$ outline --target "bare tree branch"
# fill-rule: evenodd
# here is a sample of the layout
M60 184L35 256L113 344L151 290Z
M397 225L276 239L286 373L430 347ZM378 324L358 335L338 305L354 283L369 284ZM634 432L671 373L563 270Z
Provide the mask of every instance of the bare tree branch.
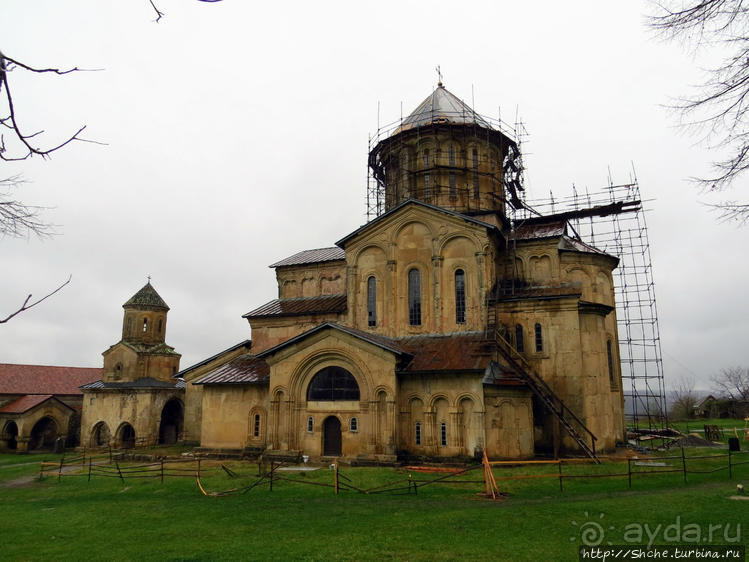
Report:
M12 197L12 192L26 181L17 175L0 180L0 236L23 237L32 234L42 238L55 234L53 225L40 219L40 215L46 208L32 205L28 205Z
M681 115L681 125L701 134L711 149L720 149L728 152L728 158L712 162L714 173L709 176L691 179L706 190L721 191L732 186L738 177L749 169L749 36L749 0L692 0L687 4L683 1L671 0L667 2L655 2L659 12L649 18L649 26L664 38L681 40L693 53L718 47L725 49L730 53L719 65L706 70L707 80L696 88L694 95L680 99L670 107ZM738 219L743 224L749 220L749 205L724 202L717 205L718 209L724 207L729 220ZM670 8L676 4L680 9Z
M45 131L41 130L31 133L24 133L19 125L8 78L8 74L16 67L35 73L51 73L62 75L85 70L77 67L65 70L54 68L35 68L3 55L0 51L0 96L4 90L7 107L8 115L0 118L0 125L12 131L13 137L23 145L24 149L18 156L7 155L8 149L5 143L5 137L0 134L0 159L6 161L15 161L24 160L35 155L47 158L55 151L74 141L93 142L99 144L104 144L79 137L86 127L82 126L71 136L62 142L50 148L44 149L31 144L31 140Z
M37 305L58 292L64 287L69 284L72 278L71 274L67 280L54 290L38 300L31 302L32 294L28 295L20 308L3 319L0 319L0 325L7 322L17 315Z

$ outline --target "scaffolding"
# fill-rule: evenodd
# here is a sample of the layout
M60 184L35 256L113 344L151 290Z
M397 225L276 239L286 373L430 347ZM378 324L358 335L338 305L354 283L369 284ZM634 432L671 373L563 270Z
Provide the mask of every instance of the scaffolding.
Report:
M594 192L580 192L573 186L571 194L557 199L551 191L548 198L521 201L524 170L521 145L527 133L521 121L512 126L499 119L473 113L474 124L463 128L466 134L475 134L475 130L499 132L511 140L500 170L482 163L482 168L492 170L480 175L489 177L492 187L492 196L505 202L508 216L515 225L530 217L542 215L562 215L582 241L619 259L618 268L613 272L623 390L626 416L634 428L659 429L668 425L660 337L651 256L644 210L636 177L626 184L616 185L609 179L609 185ZM382 162L372 162L372 155L379 143L399 143L404 122L402 118L379 128L369 139L366 208L367 222L383 214L388 206ZM430 167L398 168L398 175L408 176L410 196L437 205L436 195L450 189L450 172L467 169L437 163ZM434 183L430 192L417 188L413 176L428 174ZM471 213L469 193L458 194L454 201L461 211ZM436 133L438 124L433 123L423 129L425 138ZM397 153L399 146L393 146L392 153ZM464 120L467 114L455 115Z
M645 215L638 182L634 177L630 183L615 185L609 179L609 186L594 192L580 192L573 186L571 195L556 197L550 192L549 197L526 202L526 208L515 210L512 217L514 222L539 214L566 214L570 224L583 241L619 259L619 265L613 273L616 303L620 358L626 413L629 422L636 428L658 429L666 427L668 423L660 338L652 262Z
M477 187L457 185L455 181L456 176L473 177L475 186L481 181L492 187L487 195L493 199L508 202L514 206L522 206L520 195L523 189L523 169L521 142L526 133L523 124L519 122L512 126L498 118L466 111L456 113L440 112L440 117L446 120L413 127L405 123L403 118L379 127L374 135L370 135L368 142L369 159L367 172L366 218L368 223L396 204L404 192L413 198L452 210L460 210L468 214L480 209L481 203L474 192ZM399 133L413 133L417 139L415 146L417 152L421 143L435 143L436 136L447 130L454 139L474 138L486 143L489 149L499 134L507 140L503 145L506 152L501 162L494 162L491 158L492 151L480 152L477 160L470 162L464 157L456 157L454 161L445 155L433 157L428 164L420 161L404 161L396 156L407 146L403 141L405 135ZM386 168L396 168L389 200L386 188ZM380 146L385 146L385 160L378 159ZM458 120L460 125L451 124L450 118ZM429 177L429 184L425 186L424 177ZM466 119L474 119L472 123L466 123Z

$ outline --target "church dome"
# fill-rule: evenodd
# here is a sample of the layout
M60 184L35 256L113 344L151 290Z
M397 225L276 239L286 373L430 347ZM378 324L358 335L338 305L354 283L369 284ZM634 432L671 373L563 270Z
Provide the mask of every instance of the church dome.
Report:
M467 104L449 91L440 82L432 93L418 105L416 109L407 117L403 121L400 126L396 129L395 133L418 127L434 124L472 124L491 129L492 127Z
M143 287L124 304L123 308L145 308L169 310L169 307L149 282Z

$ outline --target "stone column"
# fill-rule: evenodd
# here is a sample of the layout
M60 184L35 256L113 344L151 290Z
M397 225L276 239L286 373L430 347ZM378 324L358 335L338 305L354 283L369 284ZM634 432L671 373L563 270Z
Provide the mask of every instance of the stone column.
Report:
M391 455L395 453L397 441L396 405L395 399L387 399L387 412L386 416L387 422L387 440L385 444L385 452Z
M433 255L432 258L433 280L433 321L432 326L434 331L441 332L443 324L441 310L441 288L440 284L441 272L441 267L443 259L441 256Z
M348 308L347 313L348 325L363 329L362 326L357 325L356 320L358 311L359 293L359 287L358 270L357 266L347 266L346 271L347 278Z

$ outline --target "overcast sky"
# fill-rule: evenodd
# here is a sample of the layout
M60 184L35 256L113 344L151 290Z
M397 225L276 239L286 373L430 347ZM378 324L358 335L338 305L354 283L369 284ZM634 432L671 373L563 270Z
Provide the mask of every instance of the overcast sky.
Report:
M747 229L719 223L702 203L718 200L714 194L701 194L687 179L707 173L715 152L674 126L678 119L662 107L703 79L700 69L711 59L691 56L681 45L658 41L643 25L648 2L565 2L248 2L229 0L216 4L171 0L156 0L166 16L156 25L149 2L0 0L0 48L6 55L30 65L105 69L59 77L10 73L18 119L28 132L44 128L39 144L54 145L85 123L85 137L108 145L72 144L48 159L2 164L2 178L21 173L28 182L16 194L28 203L50 207L43 217L59 226L56 238L0 239L0 317L17 308L29 292L39 297L72 275L72 282L58 296L0 326L0 362L100 367L102 352L120 339L123 303L152 277L152 284L171 307L166 341L182 354L183 368L251 336L243 314L278 295L271 263L303 249L329 246L365 222L367 140L381 124L411 112L436 86L435 65L441 65L445 87L485 114L513 121L518 111L530 134L524 145L529 197L570 194L572 184L595 191L606 184L609 170L615 183L628 182L634 165L646 205L667 384L687 374L709 389L709 377L722 367L747 364ZM727 198L747 198L746 175Z

